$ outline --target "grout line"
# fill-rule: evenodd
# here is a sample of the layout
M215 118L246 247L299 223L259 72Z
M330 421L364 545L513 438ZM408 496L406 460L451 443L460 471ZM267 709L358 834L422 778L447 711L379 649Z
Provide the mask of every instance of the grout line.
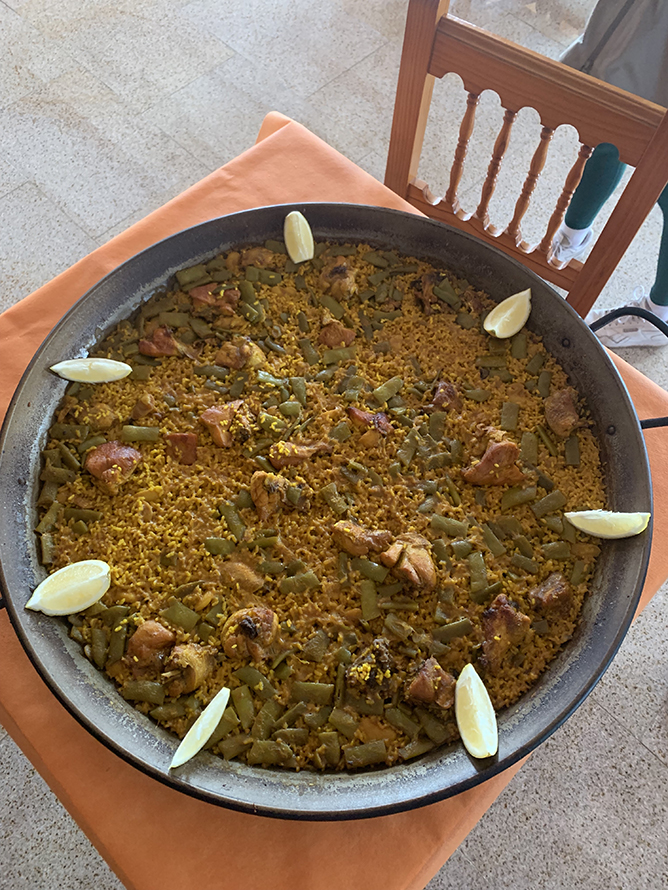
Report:
M634 739L638 744L642 748L665 769L668 769L668 763L663 758L650 748L638 737L634 731L630 729L623 723L617 717L608 707L596 699L595 704L604 711L619 728L627 735Z

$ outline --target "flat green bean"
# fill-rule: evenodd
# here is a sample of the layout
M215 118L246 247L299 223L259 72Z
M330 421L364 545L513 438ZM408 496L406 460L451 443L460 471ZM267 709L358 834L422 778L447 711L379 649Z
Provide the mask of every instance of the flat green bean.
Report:
M122 427L121 438L122 442L155 442L159 440L160 436L160 431L159 427L150 427L126 425Z
M369 621L380 616L381 613L379 608L376 587L374 582L369 579L362 581L359 585L361 610L363 619Z
M143 680L128 680L121 688L121 694L126 700L130 700L146 702L156 705L162 705L165 697L165 688L158 682Z
M315 682L294 681L291 691L290 700L293 703L298 701L322 705L327 705L331 702L334 692L334 684L327 684Z
M366 558L360 557L354 557L350 562L351 568L361 574L366 578L378 583L383 583L389 573L389 569Z
M276 765L286 762L292 755L292 751L288 745L281 741L256 739L247 754L247 762L250 764Z
M540 500L533 504L531 508L535 516L539 519L548 514L562 509L567 504L567 498L559 489L555 489Z
M381 739L376 739L365 743L344 749L346 764L349 768L356 768L363 767L378 763L384 763L387 758L387 750L385 740Z
M432 635L434 639L442 643L448 642L455 638L468 635L473 629L473 625L468 617L462 617L432 630Z
M263 674L255 668L251 666L245 666L234 671L233 676L250 689L260 700L267 701L272 699L277 695L277 691Z
M243 729L247 732L251 727L255 719L255 709L251 693L249 687L244 685L231 690L231 697Z
M520 406L514 402L510 401L503 403L501 412L500 423L500 429L507 431L513 431L517 429Z
M468 531L468 522L456 520L450 517L434 514L430 520L430 527L438 531L442 531L452 537L458 538L466 535Z

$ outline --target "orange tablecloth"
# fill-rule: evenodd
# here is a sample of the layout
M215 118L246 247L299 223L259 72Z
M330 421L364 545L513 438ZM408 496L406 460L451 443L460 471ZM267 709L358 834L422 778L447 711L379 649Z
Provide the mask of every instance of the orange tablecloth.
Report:
M325 890L360 887L370 890L421 890L453 852L518 770L521 763L482 785L446 801L416 811L355 823L294 823L239 814L189 798L162 785L134 769L94 740L59 704L31 666L11 628L5 611L0 614L0 720L128 889L157 890ZM138 251L179 230L221 215L261 205L303 201L334 201L372 204L408 210L413 208L301 126L275 113L266 117L256 145L96 251L0 316L0 350L3 372L0 378L0 419L32 354L65 311L96 281ZM668 530L668 438L658 430L647 433L655 493L655 540L665 540ZM622 361L615 358L641 416L668 415L668 395ZM641 606L648 601L668 575L668 549L654 548Z

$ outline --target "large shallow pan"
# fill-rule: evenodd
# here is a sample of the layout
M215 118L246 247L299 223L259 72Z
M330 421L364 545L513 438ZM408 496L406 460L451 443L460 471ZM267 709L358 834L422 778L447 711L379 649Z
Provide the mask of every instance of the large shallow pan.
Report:
M474 786L510 766L546 739L581 703L607 668L629 627L641 590L649 555L651 528L640 537L605 543L577 633L530 692L499 715L500 744L497 758L475 763L460 744L434 750L417 761L374 772L328 775L253 768L203 753L173 774L167 768L178 741L123 701L107 679L84 659L79 646L68 638L65 622L23 609L30 593L46 573L38 562L34 529L40 458L50 420L67 384L47 371L58 360L84 355L100 337L180 268L200 262L232 247L281 237L284 215L295 207L277 205L215 219L160 242L122 265L85 294L45 340L24 376L10 406L0 440L0 580L11 620L32 662L62 703L95 737L137 768L178 790L218 804L253 813L300 819L347 819L386 814L434 802ZM652 507L650 478L643 436L626 388L609 358L582 320L545 282L506 255L457 230L412 214L372 207L340 204L301 205L318 238L365 242L441 262L497 300L530 286L534 295L530 326L566 369L574 386L586 398L599 438L611 509L649 512Z

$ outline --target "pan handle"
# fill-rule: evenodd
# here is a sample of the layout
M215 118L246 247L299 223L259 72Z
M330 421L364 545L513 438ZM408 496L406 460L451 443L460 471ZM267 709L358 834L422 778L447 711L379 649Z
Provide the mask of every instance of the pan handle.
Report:
M590 325L590 330L594 333L602 328L610 322L618 318L626 316L634 316L641 317L655 326L668 338L668 325L653 313L645 309L633 307L620 307L620 308L612 310ZM648 429L659 428L668 426L668 417L659 417L657 418L650 418L640 421L640 425L643 430Z

